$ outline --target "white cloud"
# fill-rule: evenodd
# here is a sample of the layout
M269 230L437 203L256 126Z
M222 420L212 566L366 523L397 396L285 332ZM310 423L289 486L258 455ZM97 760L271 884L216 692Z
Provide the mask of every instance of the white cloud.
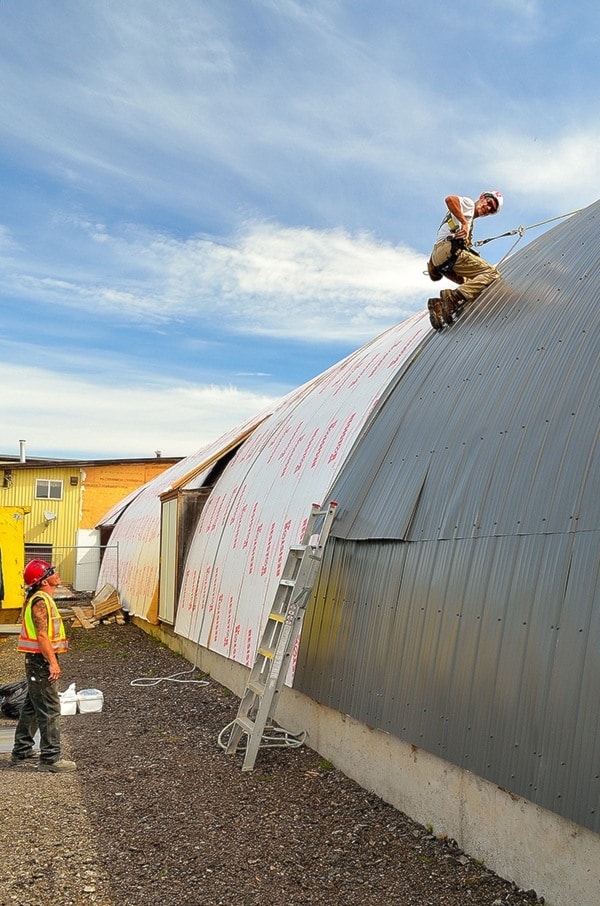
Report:
M231 276L231 295L241 320L251 332L319 339L334 339L343 331L346 338L365 339L423 306L429 281L423 276L424 258L410 249L379 242L367 234L353 236L344 230L320 231L258 224L239 239L237 247L224 257L222 265Z
M35 298L45 305L73 307L110 316L120 320L159 325L174 319L219 318L228 331L324 342L337 339L342 332L346 342L366 340L424 306L430 283L424 275L425 257L408 248L378 241L367 233L353 235L345 230L315 230L252 222L226 244L196 236L185 240L133 228L111 236L104 226L83 221L76 225L83 235L77 273L71 262L61 268L69 275L18 272L13 261L3 276L4 291L25 298ZM105 283L107 273L111 274L111 286Z
M551 136L535 134L535 130L527 134L497 132L482 139L481 152L487 160L490 170L497 174L497 183L510 188L511 193L518 194L523 198L550 207L557 205L565 206L565 212L573 209L579 205L587 205L596 200L600 176L600 130L592 127Z
M355 177L355 168L377 175L375 198L392 181L427 172L423 153L441 115L429 88L413 75L407 58L404 76L380 66L350 27L334 26L335 11L293 2L261 10L251 3L241 14L178 0L172 13L164 4L107 2L96 8L72 9L67 28L56 11L40 8L38 30L46 36L38 65L25 64L13 48L21 40L29 40L29 31L16 31L0 59L0 78L5 89L0 104L7 140L39 168L66 183L91 192L123 193L162 203L168 193L172 208L190 205L192 199L206 211L215 190L228 197L231 208L264 195L273 211L285 197L331 217L328 181L331 173L344 182ZM259 23L253 41L239 40L244 20L260 11L274 33L262 35ZM295 18L292 29L285 20Z
M241 391L233 387L154 384L115 386L27 366L11 366L0 364L0 386L4 387L1 442L0 453L17 453L19 439L26 439L29 455L61 455L65 449L72 451L69 455L87 458L152 456L158 448L164 456L191 454L255 414L271 406L274 401L273 397Z

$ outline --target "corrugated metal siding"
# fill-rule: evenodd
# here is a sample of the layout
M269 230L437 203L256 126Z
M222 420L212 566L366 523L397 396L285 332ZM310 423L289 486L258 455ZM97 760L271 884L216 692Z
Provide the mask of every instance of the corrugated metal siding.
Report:
M502 283L495 286L449 330L431 337L378 409L331 492L339 506L313 606L305 624L294 686L317 700L400 737L596 831L600 831L600 771L598 767L600 660L600 497L598 447L600 392L599 203L538 239L504 266Z
M600 342L598 211L597 205L543 237L505 265L502 284L491 288L483 301L451 329L432 337L384 403L334 491L342 507L333 532L340 537L404 538L404 526L420 494L418 511L412 521L410 538L464 537L482 535L593 529L597 526L599 376ZM555 257L563 261L559 283L551 285L547 273Z
M73 547L80 521L82 476L79 467L68 466L36 469L12 469L12 485L2 490L2 501L4 505L30 507L32 511L24 517L24 540L26 544L35 544L52 546L53 559L64 582L70 584L74 581L75 559ZM62 498L58 500L35 498L36 479L62 482ZM46 511L56 514L56 518L48 523L44 516Z
M316 597L305 620L294 686L316 700L403 739L594 830L600 832L600 787L598 765L600 662L600 594L597 559L600 531L576 536L523 536L403 544L330 539ZM591 565L596 576L592 588L580 576Z

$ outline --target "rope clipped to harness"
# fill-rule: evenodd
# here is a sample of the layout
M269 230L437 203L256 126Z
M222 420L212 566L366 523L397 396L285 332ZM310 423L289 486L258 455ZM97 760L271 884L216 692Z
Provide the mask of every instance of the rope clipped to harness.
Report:
M496 266L499 266L512 252L523 237L526 231L573 215L585 209L581 208L576 210L544 220L528 226L522 226L493 237L473 242L468 250L475 254L480 254L475 251L475 247L479 247L498 239L517 235L517 239ZM432 280L438 280L445 276L451 274L458 255L459 249L458 243L462 243L462 248L465 247L464 240L457 240L452 238L452 255L444 264L436 268L432 268L429 260L428 265L428 270L423 272L425 275L429 275ZM431 270L437 271L438 275L435 277Z
M503 238L516 235L518 237L509 250L497 264L501 264L510 254L523 237L526 231L573 215L580 212L583 208L571 212L553 217L528 226L520 226L517 228L496 236L474 242L473 245L479 247L497 239Z

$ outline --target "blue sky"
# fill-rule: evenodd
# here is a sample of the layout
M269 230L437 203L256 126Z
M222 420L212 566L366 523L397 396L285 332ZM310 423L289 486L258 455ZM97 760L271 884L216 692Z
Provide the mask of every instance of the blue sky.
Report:
M600 7L596 0L576 0L567 6L534 0L426 0L418 4L386 0L53 0L2 0L0 7L0 305L0 383L2 394L0 453L17 453L24 438L29 455L98 458L190 454L322 371L391 325L424 308L433 284L422 274L447 196L498 188L506 195L502 215L477 222L476 238L484 238L575 210L597 200L600 170L599 71ZM486 244L484 255L495 263L511 249L513 239ZM519 248L541 233L528 230Z

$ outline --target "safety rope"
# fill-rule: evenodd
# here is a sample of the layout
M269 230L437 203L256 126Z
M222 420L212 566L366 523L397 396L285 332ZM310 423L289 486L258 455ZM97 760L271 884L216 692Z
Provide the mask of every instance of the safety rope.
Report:
M510 254L523 237L526 231L573 215L583 210L582 208L571 212L553 217L528 226L520 226L515 229L496 236L474 242L473 246L478 247L501 238L517 235L518 237L509 250L497 264L501 264Z
M573 215L585 209L581 208L576 210L544 220L528 226L520 226L517 228L499 235L485 239L476 241L472 243L472 247L479 247L501 238L505 238L510 236L517 235L517 239L498 263L496 267L503 263L506 258L509 257L513 250L523 237L526 231ZM428 269L422 272L426 277L428 274Z
M187 683L202 685L209 685L208 680L191 678L187 679L179 679L178 677L192 673L198 668L195 666L189 670L181 671L168 676L158 677L140 677L135 679L130 682L130 686L155 686L162 682Z

